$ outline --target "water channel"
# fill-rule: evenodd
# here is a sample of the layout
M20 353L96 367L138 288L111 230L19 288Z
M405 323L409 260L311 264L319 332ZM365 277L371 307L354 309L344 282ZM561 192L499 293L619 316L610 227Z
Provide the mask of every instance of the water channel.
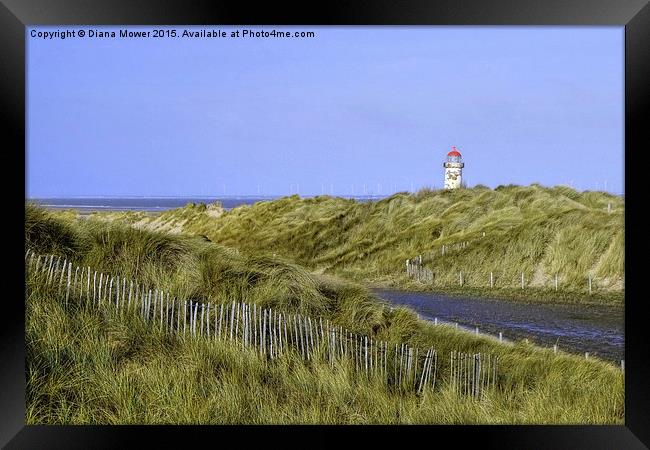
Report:
M454 323L473 331L479 326L479 332L498 336L501 331L504 339L515 341L526 338L537 345L548 347L557 344L559 349L570 352L582 354L586 352L593 356L607 360L620 362L624 358L624 307L599 305L554 304L524 303L504 300L450 297L437 293L374 289L376 295L394 305L404 305L409 307L425 319Z

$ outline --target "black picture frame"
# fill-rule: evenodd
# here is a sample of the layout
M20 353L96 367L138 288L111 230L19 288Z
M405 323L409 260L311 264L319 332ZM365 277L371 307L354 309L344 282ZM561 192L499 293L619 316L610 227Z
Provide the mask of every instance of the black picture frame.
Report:
M324 2L282 6L270 2L253 5L242 2L221 2L169 0L124 1L2 0L0 6L0 81L2 96L4 156L12 159L5 172L16 177L4 192L11 192L9 214L13 220L8 227L16 236L25 234L19 219L24 212L24 201L17 186L21 179L25 185L25 28L37 25L145 25L200 24L396 25L625 25L625 115L626 277L625 334L625 426L578 425L564 426L414 426L398 427L380 426L358 427L295 426L285 427L263 426L155 426L25 426L25 354L24 305L20 300L24 292L22 269L17 262L24 249L20 239L13 239L5 276L17 293L4 298L0 344L0 444L10 448L118 448L134 446L141 440L148 446L204 445L195 439L200 434L210 446L225 445L224 434L238 433L238 445L248 446L253 438L282 445L321 446L346 441L350 433L361 434L366 444L393 438L400 442L421 438L429 446L449 439L458 444L470 444L478 448L544 448L635 449L650 446L648 370L641 285L642 266L635 261L641 254L642 227L635 225L643 196L632 183L641 181L643 167L636 151L648 144L648 127L644 122L648 112L650 69L650 7L645 0L614 1L600 0L562 1L557 0L431 1Z

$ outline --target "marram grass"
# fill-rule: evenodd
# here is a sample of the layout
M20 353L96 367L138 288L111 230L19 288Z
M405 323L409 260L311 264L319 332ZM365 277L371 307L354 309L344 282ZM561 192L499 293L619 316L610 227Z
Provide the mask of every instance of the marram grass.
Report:
M536 184L529 186L501 186L493 190L481 186L453 191L423 189L416 194L399 193L380 201L364 202L329 196L310 198L289 197L242 206L224 212L214 205L195 204L153 215L144 213L95 213L93 219L124 222L140 228L204 236L212 241L254 255L266 254L289 259L317 273L329 273L360 282L412 289L450 290L458 286L459 272L464 272L464 286L480 290L486 295L495 295L489 288L491 271L495 285L502 293L519 288L522 271L527 291L510 295L534 299L541 297L546 299L622 303L624 280L624 201L621 197L602 192L579 192L567 187L545 187ZM434 275L434 283L420 283L406 276L405 261L420 256ZM588 295L588 277L592 276L592 294ZM554 290L556 274L558 278L558 291ZM447 251L442 255L443 244Z
M273 257L242 254L200 239L138 230L129 227L90 222L72 223L61 222L32 206L26 207L27 245L40 253L64 252L75 264L93 267L165 287L177 295L199 297L212 302L248 301L265 307L320 316L349 329L394 343L405 342L421 348L435 347L440 356L440 379L434 391L422 395L393 391L377 380L360 378L343 362L331 368L327 361L304 361L291 353L273 361L265 361L253 351L220 341L188 340L162 333L136 316L118 317L108 309L65 307L57 291L26 283L27 424L73 424L348 423L518 423L623 424L623 375L619 368L606 362L560 353L523 343L499 344L495 340L418 320L414 313L404 308L389 309L356 284L326 276L315 276L294 263ZM452 350L500 355L499 386L480 401L457 396L444 381L448 367L447 357Z

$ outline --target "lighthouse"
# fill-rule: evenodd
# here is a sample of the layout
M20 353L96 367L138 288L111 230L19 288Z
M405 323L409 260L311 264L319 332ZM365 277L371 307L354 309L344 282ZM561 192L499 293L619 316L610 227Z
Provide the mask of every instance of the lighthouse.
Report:
M447 155L446 161L443 165L445 169L444 185L445 189L459 189L462 185L462 169L465 165L462 161L462 156L454 145L451 150Z

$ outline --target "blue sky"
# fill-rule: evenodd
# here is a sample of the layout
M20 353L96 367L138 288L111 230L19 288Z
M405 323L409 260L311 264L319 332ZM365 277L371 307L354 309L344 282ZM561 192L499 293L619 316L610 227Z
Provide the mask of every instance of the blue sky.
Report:
M540 183L544 185L569 184L581 190L594 189L623 193L624 158L624 27L300 27L260 27L208 27L221 30L254 29L316 32L313 38L165 38L161 39L91 38L42 39L28 35L26 193L28 197L101 196L162 196L260 194L271 195L332 193L338 195L379 193L443 186L442 161L453 144L462 152L466 164L464 174L468 186ZM37 31L76 30L89 27L37 27ZM128 27L91 27L95 30L117 30ZM172 27L180 31L205 27Z

